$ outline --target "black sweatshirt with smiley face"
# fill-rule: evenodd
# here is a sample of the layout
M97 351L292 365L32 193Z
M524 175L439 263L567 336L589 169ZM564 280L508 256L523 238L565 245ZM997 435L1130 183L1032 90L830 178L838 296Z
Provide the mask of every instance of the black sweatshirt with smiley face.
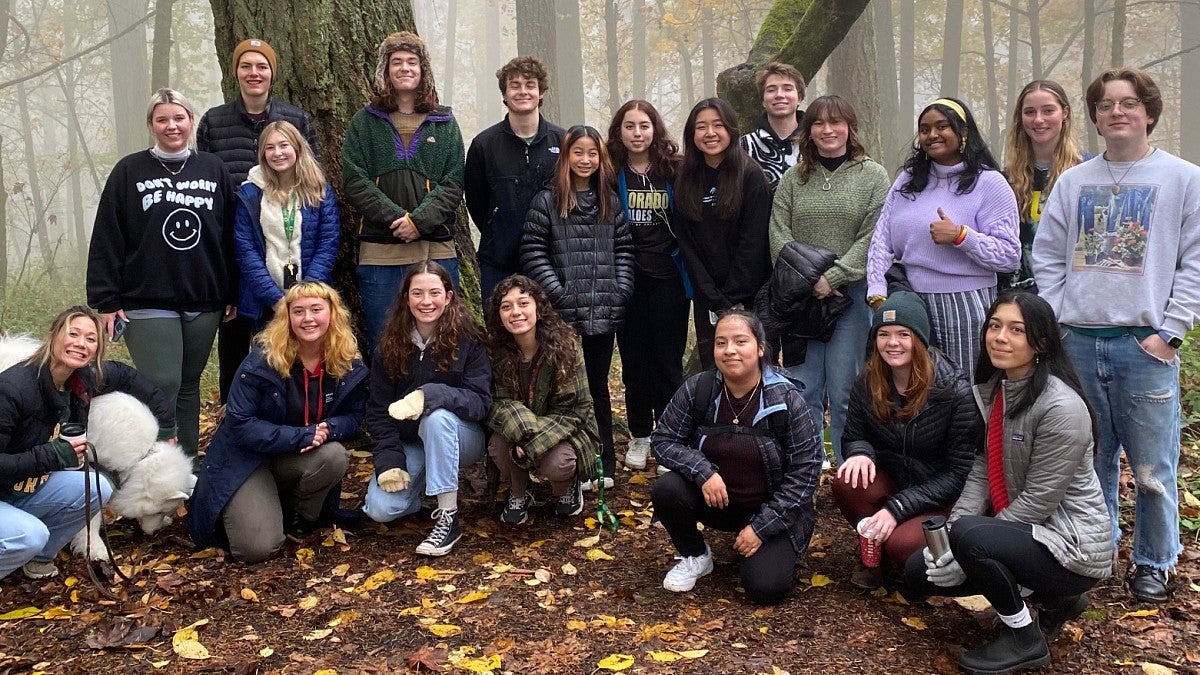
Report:
M237 270L233 256L232 235L236 200L225 164L214 154L192 151L186 162L160 161L148 151L140 151L122 158L111 171L99 202L90 245L87 275L87 303L101 312L136 309L160 309L197 312L220 311L227 305L236 304Z

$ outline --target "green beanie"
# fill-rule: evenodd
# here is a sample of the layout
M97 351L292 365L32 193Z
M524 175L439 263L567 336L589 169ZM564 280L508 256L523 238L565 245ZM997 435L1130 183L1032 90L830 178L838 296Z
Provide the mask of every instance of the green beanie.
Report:
M912 330L925 346L929 347L931 327L925 303L917 294L907 291L899 291L890 295L875 311L870 333L870 338L873 343L878 329L884 325L902 325Z

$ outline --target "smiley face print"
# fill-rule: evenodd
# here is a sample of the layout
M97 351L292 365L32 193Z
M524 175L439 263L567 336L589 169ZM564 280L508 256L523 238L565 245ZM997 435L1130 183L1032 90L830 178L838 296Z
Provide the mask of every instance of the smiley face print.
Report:
M172 248L178 251L187 251L197 246L201 237L202 222L200 218L193 210L181 208L170 213L163 224L163 237L167 244Z

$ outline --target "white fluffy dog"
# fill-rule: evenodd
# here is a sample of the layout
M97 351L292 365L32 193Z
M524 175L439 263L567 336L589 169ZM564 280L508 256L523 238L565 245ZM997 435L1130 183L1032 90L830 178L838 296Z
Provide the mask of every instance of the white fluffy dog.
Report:
M132 396L117 391L94 398L91 402L87 435L89 441L95 446L99 464L114 480L115 491L108 506L118 516L136 519L143 532L150 535L171 523L171 515L190 497L196 482L192 463L179 446L157 441L158 423L147 406ZM40 346L40 342L27 336L0 336L0 371L27 358ZM99 537L101 514L96 514L86 528L78 533L72 541L72 550L78 555L85 555L87 536L92 540L91 558L97 560L112 559Z

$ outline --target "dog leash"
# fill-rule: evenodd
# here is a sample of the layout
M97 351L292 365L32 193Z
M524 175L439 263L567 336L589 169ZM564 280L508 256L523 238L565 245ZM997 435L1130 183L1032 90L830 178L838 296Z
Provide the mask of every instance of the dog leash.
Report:
M102 495L101 473L98 468L98 459L95 447L92 443L85 441L83 463L85 502L85 557L89 576L93 584L102 595L112 600L120 602L124 599L111 592L105 584L98 578L92 558L92 540L90 524L94 515L92 511L92 479L94 475L95 491L96 495ZM130 578L122 572L112 557L112 548L107 535L107 527L101 515L99 526L100 539L109 554L109 561L116 577L126 582L131 582Z

